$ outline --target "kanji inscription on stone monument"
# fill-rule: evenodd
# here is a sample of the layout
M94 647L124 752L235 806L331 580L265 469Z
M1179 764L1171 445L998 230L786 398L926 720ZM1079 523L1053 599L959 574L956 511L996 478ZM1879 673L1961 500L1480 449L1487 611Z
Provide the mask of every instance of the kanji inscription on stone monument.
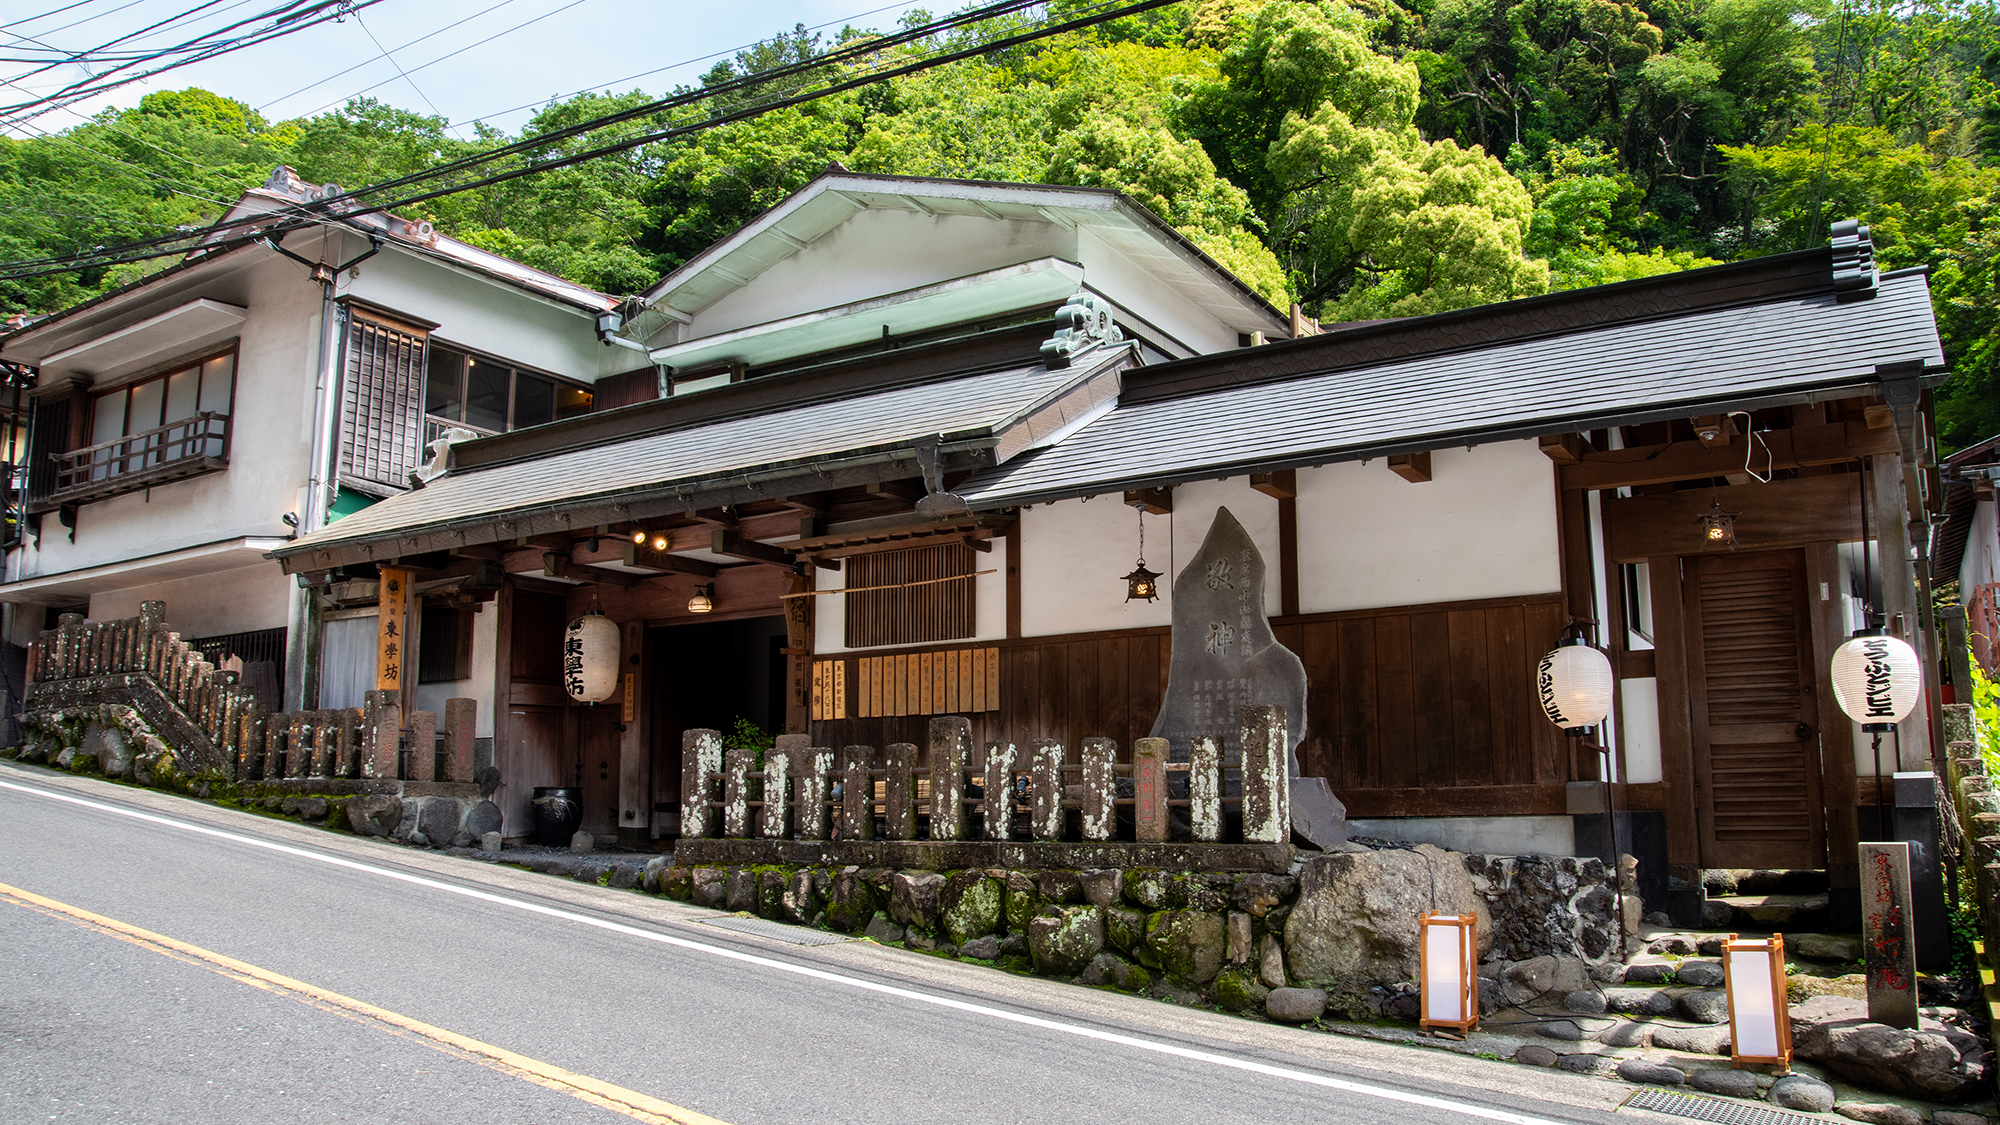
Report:
M1860 844L1860 879L1867 1000L1870 1020L1891 1026L1914 1029L1918 1026L1915 947L1911 916L1909 843L1903 842L1865 842Z

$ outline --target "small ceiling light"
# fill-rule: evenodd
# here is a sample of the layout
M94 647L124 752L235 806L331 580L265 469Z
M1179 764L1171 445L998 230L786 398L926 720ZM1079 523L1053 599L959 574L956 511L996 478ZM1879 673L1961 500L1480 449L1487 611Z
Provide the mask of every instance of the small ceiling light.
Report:
M638 528L633 531L632 536L632 541L636 544L642 545L646 542L648 533L642 528Z
M692 614L707 614L714 610L713 594L714 590L713 583L697 585L695 594L690 599L687 606L688 612Z
M1712 501L1711 509L1697 517L1701 525L1704 551L1711 546L1726 547L1733 552L1737 544L1735 521L1738 514L1725 511L1717 500Z
M666 551L671 542L665 534L657 534L653 537L651 547L656 551Z
M1128 587L1126 602L1141 599L1151 602L1158 599L1158 589L1156 579L1161 575L1147 568L1143 556L1144 524L1144 512L1141 508L1139 516L1139 549L1135 569L1123 577Z

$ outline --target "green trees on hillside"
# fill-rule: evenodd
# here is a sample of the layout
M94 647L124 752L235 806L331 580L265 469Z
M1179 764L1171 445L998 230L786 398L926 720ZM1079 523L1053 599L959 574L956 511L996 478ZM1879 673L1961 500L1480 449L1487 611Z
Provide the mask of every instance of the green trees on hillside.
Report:
M2000 23L1989 3L1950 0L1191 0L1092 30L1019 46L567 169L434 200L414 214L465 240L611 292L635 292L839 161L859 171L1074 184L1126 191L1281 307L1295 300L1327 321L1408 316L1817 244L1839 217L1871 223L1885 266L1928 265L1956 375L1939 408L1947 441L1964 442L2000 428L2000 358L1985 347L2000 322L1993 215L2000 186ZM441 120L365 99L305 120L269 123L243 104L202 90L160 92L53 135L0 140L0 260L40 259L202 224L283 162L308 179L358 186L409 174L638 103L645 94L586 95L548 105L514 136L476 125L468 138ZM820 60L830 43L800 27L715 66L702 81L712 87L779 64L814 64L786 82L786 93L846 72ZM130 266L0 284L0 299L13 311L58 308L158 267ZM962 28L946 42L889 49L868 65L894 64L919 49L985 45L1017 27ZM741 109L769 91L731 90L690 116L627 123L626 132ZM551 141L542 153L583 151L603 137ZM867 44L870 34L847 28L832 43Z

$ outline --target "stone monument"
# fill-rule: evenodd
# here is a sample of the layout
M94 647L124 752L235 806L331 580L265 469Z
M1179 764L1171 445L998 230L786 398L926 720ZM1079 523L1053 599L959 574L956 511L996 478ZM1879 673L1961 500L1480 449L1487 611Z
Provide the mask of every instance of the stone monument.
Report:
M1241 762L1240 719L1244 707L1272 705L1283 709L1287 726L1286 754L1291 786L1291 821L1294 835L1323 850L1345 841L1345 810L1322 778L1301 778L1296 750L1306 730L1307 677L1300 658L1278 642L1265 614L1265 565L1259 550L1226 506L1219 509L1199 551L1174 580L1172 591L1171 657L1166 695L1151 733L1179 750L1201 737L1213 738L1223 749L1226 765Z
M1864 842L1859 845L1865 976L1869 1018L1874 1022L1907 1029L1918 1028L1919 1007L1914 939L1911 914L1910 844L1898 842Z

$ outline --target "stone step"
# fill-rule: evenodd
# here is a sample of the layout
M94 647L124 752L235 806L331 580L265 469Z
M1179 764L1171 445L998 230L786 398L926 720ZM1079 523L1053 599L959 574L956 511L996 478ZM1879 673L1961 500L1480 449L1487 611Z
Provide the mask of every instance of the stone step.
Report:
M1830 885L1827 871L1818 869L1707 869L1702 872L1702 883L1711 898L1734 895L1811 894L1826 891Z
M1822 892L1811 894L1742 894L1718 896L1710 900L1725 903L1731 908L1734 925L1740 930L1768 932L1773 931L1816 930L1824 927L1830 919L1828 894Z

